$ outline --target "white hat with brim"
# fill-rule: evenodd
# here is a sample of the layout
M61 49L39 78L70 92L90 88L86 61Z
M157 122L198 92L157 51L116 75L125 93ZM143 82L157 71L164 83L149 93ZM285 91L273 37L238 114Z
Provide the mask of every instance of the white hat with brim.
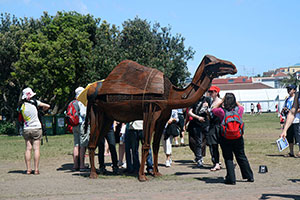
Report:
M78 87L75 91L75 98L79 96L80 94L84 89L83 87Z
M28 87L28 88L23 89L22 94L22 99L29 99L36 95L37 94L33 92L31 88Z

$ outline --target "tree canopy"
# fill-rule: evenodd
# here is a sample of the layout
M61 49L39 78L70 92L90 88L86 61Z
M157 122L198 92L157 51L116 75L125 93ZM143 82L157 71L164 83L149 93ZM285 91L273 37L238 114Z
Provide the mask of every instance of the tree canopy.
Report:
M175 86L182 86L185 79L190 75L187 68L187 61L193 58L194 52L191 47L186 48L184 44L184 37L179 34L172 35L170 26L162 28L159 23L153 24L137 17L124 21L121 28L104 20L88 15L83 15L76 12L57 12L56 16L51 16L46 11L39 19L27 18L17 18L6 13L0 15L0 67L1 71L0 92L0 105L2 109L0 114L11 115L6 117L12 120L22 91L26 87L31 87L36 92L39 99L51 104L54 114L63 111L68 103L74 96L74 91L79 85L84 87L89 83L106 78L113 68L123 60L128 59L133 60L143 65L161 70L171 81Z

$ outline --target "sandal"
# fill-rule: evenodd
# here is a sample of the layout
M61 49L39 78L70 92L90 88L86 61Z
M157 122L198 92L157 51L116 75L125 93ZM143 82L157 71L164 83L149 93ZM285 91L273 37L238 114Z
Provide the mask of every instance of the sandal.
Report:
M213 167L215 168L211 168L210 171L216 171L221 169L221 167Z
M34 173L34 175L39 175L40 174L39 170L35 170Z
M32 170L27 170L26 173L28 175L30 175L32 172Z

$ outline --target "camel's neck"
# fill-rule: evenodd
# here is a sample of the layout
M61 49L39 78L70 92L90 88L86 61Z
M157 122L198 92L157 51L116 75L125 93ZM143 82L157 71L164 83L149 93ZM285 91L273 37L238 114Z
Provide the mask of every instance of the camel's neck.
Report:
M205 76L199 85L201 86L199 87L194 85L194 82L191 83L187 88L183 90L179 90L173 87L172 88L170 91L169 100L169 108L173 109L180 108L184 108L189 107L198 101L203 95L209 87L211 83L211 79L206 76ZM199 81L201 80L199 79L198 79Z

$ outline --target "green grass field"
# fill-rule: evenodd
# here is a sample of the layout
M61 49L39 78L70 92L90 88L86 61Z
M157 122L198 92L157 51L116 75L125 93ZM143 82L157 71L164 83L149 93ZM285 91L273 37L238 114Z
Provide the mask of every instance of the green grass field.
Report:
M261 163L262 160L267 160L272 163L272 157L264 156L266 155L279 154L275 141L278 137L280 133L279 124L279 119L275 113L266 113L256 116L252 116L248 114L244 114L245 130L245 148L250 161L254 163ZM48 136L49 143L46 143L44 139L44 145L41 146L41 152L42 158L53 158L72 154L73 139L73 135L59 135L57 136ZM19 136L10 136L0 135L0 160L16 160L23 159L24 155L23 155L25 148L25 143L23 137ZM187 157L193 159L193 155L188 146L182 148L174 148L174 155L176 155L176 158L181 158ZM160 150L160 158L162 155L163 150ZM187 133L185 136L185 140L187 143ZM210 159L210 156L205 156L209 159ZM206 154L209 154L208 150Z

